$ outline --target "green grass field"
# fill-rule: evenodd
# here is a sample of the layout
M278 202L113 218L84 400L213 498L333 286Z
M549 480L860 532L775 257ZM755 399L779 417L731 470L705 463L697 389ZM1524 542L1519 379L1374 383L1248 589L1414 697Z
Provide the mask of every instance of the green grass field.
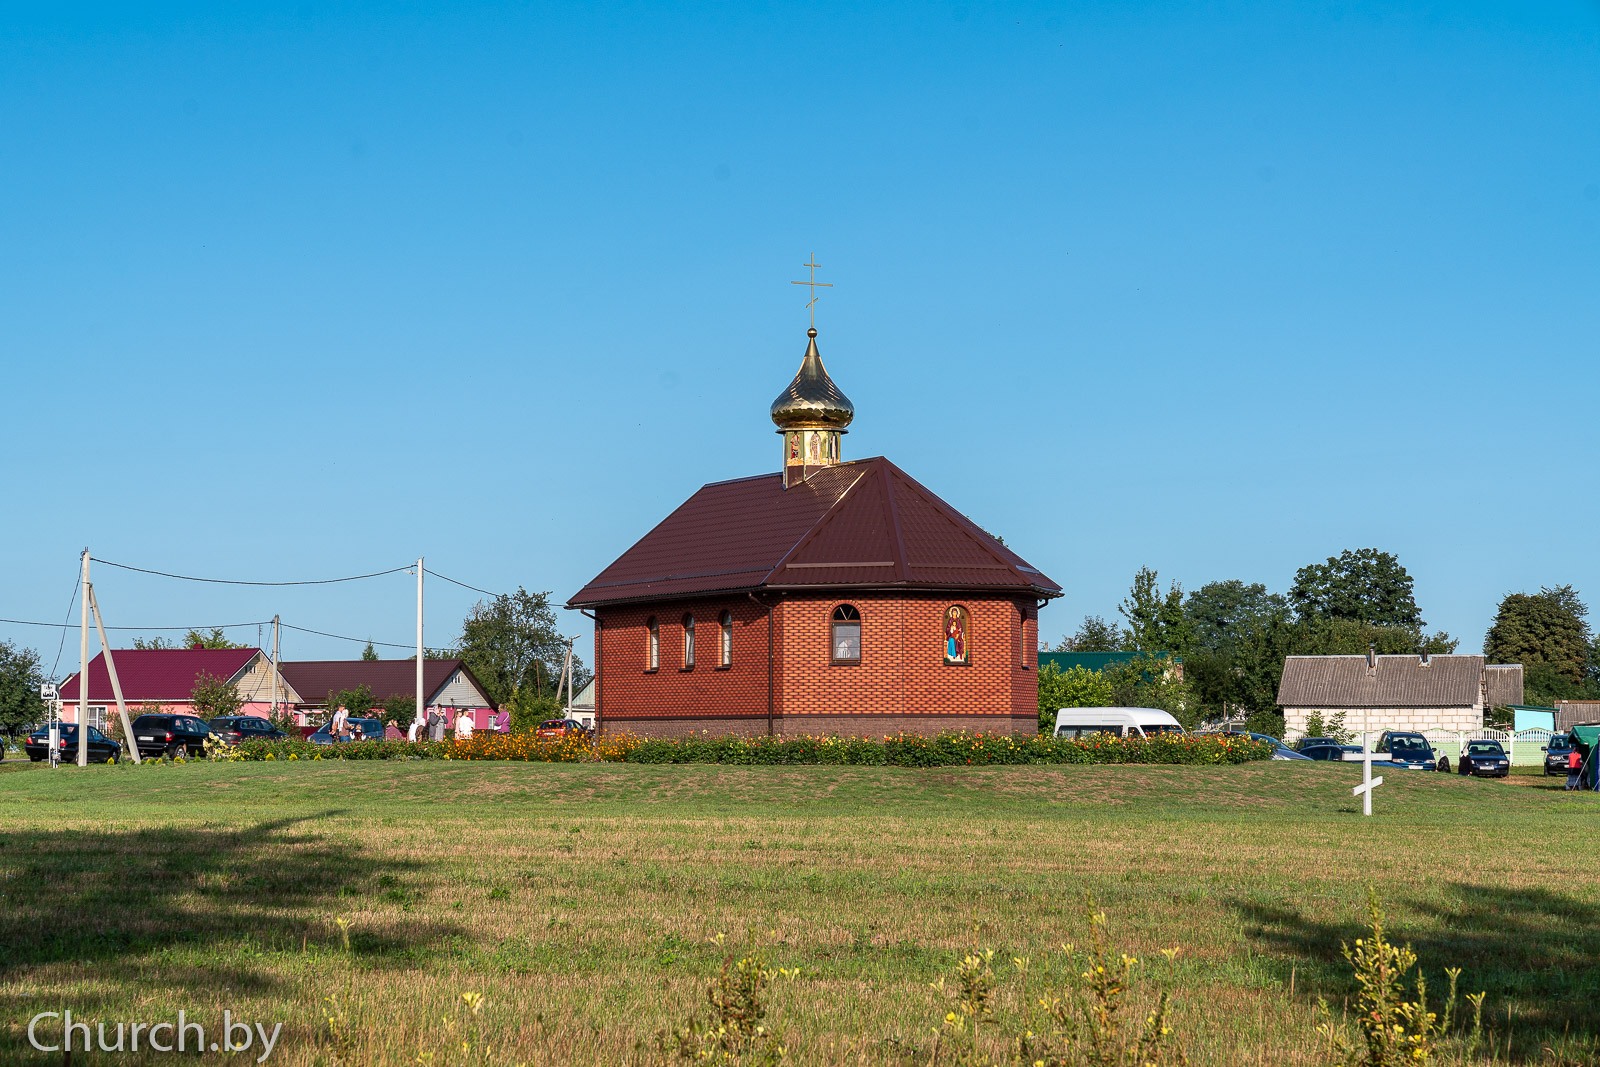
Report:
M1445 965L1461 966L1463 990L1488 990L1487 1019L1508 1059L1536 1064L1548 1045L1573 1062L1600 1062L1600 799L1561 793L1558 780L1470 781L1451 775L1391 772L1367 820L1350 797L1357 768L1272 763L1223 768L1124 766L939 770L471 763L272 763L47 769L11 760L0 765L0 1063L63 1062L28 1051L26 1021L38 1011L68 1009L93 1021L234 1017L285 1025L271 1064L452 1062L452 1044L478 1027L493 1041L495 1063L645 1063L652 1036L700 1004L728 949L761 948L770 963L804 972L775 986L771 1016L798 1064L921 1063L947 1003L929 987L973 945L1031 959L1082 935L1086 892L1109 913L1113 939L1176 987L1175 1026L1197 1064L1323 1063L1314 1020L1318 996L1337 1002L1351 989L1338 942L1357 935L1369 882L1390 908L1392 936L1413 943L1439 989ZM72 1063L171 1063L173 1056L95 1055ZM464 1022L460 993L483 993L483 1015ZM1003 1019L1025 1010L1019 997L1001 994ZM1182 946L1171 965L1158 951Z

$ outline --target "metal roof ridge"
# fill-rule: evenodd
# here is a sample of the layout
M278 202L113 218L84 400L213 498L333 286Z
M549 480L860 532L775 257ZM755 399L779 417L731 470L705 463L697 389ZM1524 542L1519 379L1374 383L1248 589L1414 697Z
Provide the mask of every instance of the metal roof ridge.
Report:
M869 470L865 468L838 496L824 512L777 561L763 576L757 587L769 585L773 577L786 566L788 562L801 548L818 535L819 531L837 514L842 504L862 481ZM863 460L854 462L865 464L870 461ZM855 464L839 464L839 468Z

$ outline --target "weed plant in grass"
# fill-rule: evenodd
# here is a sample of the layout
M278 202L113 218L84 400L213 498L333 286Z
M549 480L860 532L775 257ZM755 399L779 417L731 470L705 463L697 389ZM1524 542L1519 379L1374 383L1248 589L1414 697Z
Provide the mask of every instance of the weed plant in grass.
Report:
M61 1062L28 1051L26 1020L44 1009L109 1021L233 1016L283 1026L273 1065L446 1063L460 1040L506 1064L654 1063L658 1037L696 1015L727 959L759 950L766 966L796 975L771 985L767 1024L793 1064L915 1064L952 1005L932 986L982 944L1000 961L1046 958L1080 933L1086 892L1113 920L1118 952L1157 962L1170 983L1169 1023L1195 1064L1326 1064L1329 1048L1317 1035L1319 998L1339 1017L1357 992L1340 947L1363 934L1369 885L1386 901L1388 936L1413 948L1433 988L1445 988L1444 967L1459 968L1462 989L1485 992L1482 1061L1591 1063L1600 1058L1600 892L1586 847L1600 821L1595 795L1436 774L1393 774L1364 820L1349 792L1360 770L1339 765L1259 762L1218 766L822 767L434 761L213 763L52 769L0 763L0 1063ZM992 1009L1009 1027L1030 1007L1003 981ZM168 1058L122 1055L107 1063L168 1063Z

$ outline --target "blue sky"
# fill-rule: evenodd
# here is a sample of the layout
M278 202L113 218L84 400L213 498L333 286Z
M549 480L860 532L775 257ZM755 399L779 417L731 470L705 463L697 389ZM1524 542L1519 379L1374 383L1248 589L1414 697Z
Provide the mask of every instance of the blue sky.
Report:
M571 593L703 482L776 469L779 447L765 409L799 364L806 324L800 265L813 250L832 283L817 312L823 356L859 411L845 456L888 455L1067 588L1043 619L1047 638L1114 607L1142 563L1189 587L1232 576L1286 589L1297 566L1369 544L1396 552L1415 577L1424 617L1476 648L1501 594L1568 581L1600 605L1596 477L1585 443L1600 346L1600 4L1279 4L152 4L8 5L0 30L0 339L7 374L3 618L56 621L65 615L79 551L165 571L264 580L337 577L413 560L474 585ZM179 626L270 618L340 634L409 642L413 588L405 574L344 586L275 590L185 584L102 568L95 583L111 623ZM474 594L430 585L429 643L451 636ZM286 657L347 656L356 646L295 633ZM0 623L0 635L55 655L54 632Z

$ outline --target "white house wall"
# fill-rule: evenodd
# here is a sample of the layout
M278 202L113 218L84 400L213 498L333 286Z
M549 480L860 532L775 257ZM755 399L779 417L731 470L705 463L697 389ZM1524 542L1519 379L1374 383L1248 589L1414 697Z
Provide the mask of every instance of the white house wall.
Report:
M488 697L466 675L464 671L457 669L434 695L429 698L431 706L475 708L485 708L491 706Z
M1306 725L1311 715L1319 713L1325 724L1330 724L1335 715L1343 714L1345 731L1354 734L1376 734L1386 730L1425 732L1434 731L1473 731L1481 729L1484 723L1482 704L1459 707L1393 708L1331 708L1285 707L1285 740L1292 740L1306 735Z

